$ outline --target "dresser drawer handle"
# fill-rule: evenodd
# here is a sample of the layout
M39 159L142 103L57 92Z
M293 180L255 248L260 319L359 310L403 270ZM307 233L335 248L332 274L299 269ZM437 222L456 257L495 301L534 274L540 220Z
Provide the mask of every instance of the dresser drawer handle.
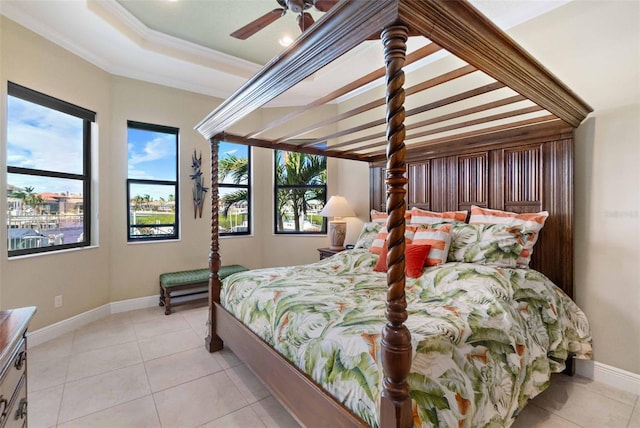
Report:
M23 367L25 360L26 362L27 355L26 351L21 351L14 362L14 365L17 370L21 370Z
M26 398L22 398L20 401L18 409L16 411L15 418L16 420L26 418L27 414L27 407L28 403Z

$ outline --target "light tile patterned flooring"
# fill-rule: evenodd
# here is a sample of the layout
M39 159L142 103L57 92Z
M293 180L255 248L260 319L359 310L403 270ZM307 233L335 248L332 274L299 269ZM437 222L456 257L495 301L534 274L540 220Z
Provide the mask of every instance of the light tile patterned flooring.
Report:
M255 376L229 351L211 354L204 349L205 325L208 308L178 309L171 316L165 316L162 308L156 307L113 315L43 344L29 348L28 366L29 428L81 428L102 427L107 428L144 427L181 428L196 427L219 428L299 427L298 425ZM637 396L577 376L572 378L559 375L554 377L551 387L528 405L513 426L517 428L548 427L640 428L640 400Z

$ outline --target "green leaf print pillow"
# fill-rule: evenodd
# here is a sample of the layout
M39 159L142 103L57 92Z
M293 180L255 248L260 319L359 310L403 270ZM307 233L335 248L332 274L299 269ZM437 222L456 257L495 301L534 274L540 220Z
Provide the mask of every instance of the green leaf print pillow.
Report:
M448 256L448 261L474 263L513 268L517 267L517 261L529 235L519 226L496 224L453 224L451 232L451 243Z
M377 234L381 229L384 225L384 223L374 222L367 222L363 224L361 232L357 241L354 248L366 249L370 248Z

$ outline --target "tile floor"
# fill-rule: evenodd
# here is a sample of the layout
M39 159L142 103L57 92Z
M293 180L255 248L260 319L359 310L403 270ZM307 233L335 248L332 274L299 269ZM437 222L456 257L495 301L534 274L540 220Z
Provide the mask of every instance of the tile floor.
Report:
M171 316L164 316L162 308L156 307L113 315L43 344L28 349L29 428L79 428L102 427L106 428L145 427L181 428L194 427L219 428L298 427L297 423L271 395L261 382L229 351L211 354L204 349L205 325L207 308L177 309ZM560 375L554 377L551 387L528 405L513 426L517 428L542 427L557 427L640 428L640 399L636 396L577 376L572 378Z

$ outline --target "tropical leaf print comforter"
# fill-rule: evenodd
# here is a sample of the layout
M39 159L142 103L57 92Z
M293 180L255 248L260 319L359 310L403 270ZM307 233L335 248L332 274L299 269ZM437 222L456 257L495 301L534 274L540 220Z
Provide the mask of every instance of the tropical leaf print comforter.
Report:
M406 291L409 317L406 324L412 334L413 362L408 380L414 405L414 425L425 427L508 427L528 400L547 388L551 372L562 371L567 354L572 351L580 358L590 358L590 331L585 315L564 293L541 274L533 270L499 268L471 263L448 263L439 267L427 268L419 279L407 278ZM381 389L382 370L380 347L380 333L385 322L386 274L372 271L378 257L367 250L349 250L327 259L308 265L257 270L235 274L224 280L221 298L222 305L258 335L371 426L378 427L377 404Z

